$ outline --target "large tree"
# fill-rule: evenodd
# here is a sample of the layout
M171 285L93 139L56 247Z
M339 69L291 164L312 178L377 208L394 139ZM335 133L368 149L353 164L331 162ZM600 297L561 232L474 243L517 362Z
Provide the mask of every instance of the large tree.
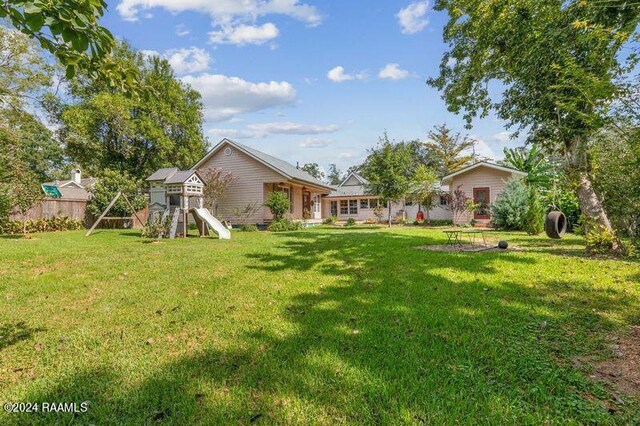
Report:
M333 164L333 163L329 165L327 178L329 184L334 185L338 185L342 182L343 178L342 173L335 164Z
M380 139L378 146L371 150L361 170L363 175L369 182L368 189L370 193L379 195L381 199L388 203L388 223L391 227L391 202L399 200L403 198L409 193L414 163L411 151L405 144L394 144L390 142L386 133Z
M60 126L59 134L66 147L66 152L71 159L89 172L98 176L103 169L117 170L138 178L144 178L160 167L173 166L180 168L189 168L205 154L206 142L202 133L202 103L199 93L177 80L168 62L155 56L148 58L123 43L116 48L119 61L125 66L138 68L143 84L154 88L156 95L147 98L127 96L118 88L111 87L106 81L92 79L89 75L80 75L71 85L71 100L67 105L59 101L50 101L49 110Z
M617 78L633 69L636 59L634 54L625 64L620 61L627 57L621 50L629 42L636 39L636 27L640 19L640 8L632 2L621 0L594 1L574 0L436 0L435 9L449 12L449 21L444 29L444 39L451 49L443 55L438 77L428 82L441 90L450 111L464 114L469 125L475 117L486 117L492 109L518 131L528 130L530 141L537 141L546 148L567 155L571 173L575 175L582 212L594 223L611 229L610 222L589 178L589 164L586 152L587 140L605 123L610 103L618 94Z
M324 174L317 163L305 163L301 168L301 170L303 170L310 174L312 176L319 180L324 180L325 176Z
M428 140L425 145L433 164L441 175L446 175L467 165L473 161L472 154L476 141L458 132L454 132L444 124L435 126L428 134Z

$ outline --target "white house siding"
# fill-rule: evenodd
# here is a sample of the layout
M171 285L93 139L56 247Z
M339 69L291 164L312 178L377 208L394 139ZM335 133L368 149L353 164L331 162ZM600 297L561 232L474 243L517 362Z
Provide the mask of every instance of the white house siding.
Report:
M490 201L492 205L499 195L504 189L506 181L512 177L513 173L482 166L453 177L450 183L450 190L452 194L459 186L465 192L467 197L473 198L473 188L479 188L490 187ZM464 213L455 220L456 224L467 223L473 219L473 213ZM481 223L489 223L491 219L477 219Z
M231 172L236 178L228 188L223 198L219 201L217 211L211 213L220 219L228 220L234 223L238 222L233 211L237 208L242 209L248 204L257 203L260 207L265 200L264 187L264 182L281 182L286 180L283 176L244 153L231 146L231 154L227 156L224 152L226 145L220 148L219 150L197 169L204 175L208 169L219 168L227 172ZM269 209L261 206L254 215L248 218L248 223L262 223Z

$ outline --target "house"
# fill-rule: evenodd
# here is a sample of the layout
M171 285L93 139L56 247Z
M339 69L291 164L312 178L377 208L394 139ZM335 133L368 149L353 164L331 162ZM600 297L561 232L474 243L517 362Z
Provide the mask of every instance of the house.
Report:
M447 175L442 178L442 184L448 186L451 195L458 188L463 191L467 197L472 198L474 202L481 205L479 209L473 212L464 213L455 218L451 217L454 221L454 224L467 223L473 219L480 224L486 226L490 224L491 220L491 212L490 207L496 200L499 195L504 189L506 182L511 178L515 176L524 177L527 173L510 168L485 161L481 161L466 167Z
M323 217L335 216L340 220L346 220L352 218L358 221L365 221L369 219L375 219L375 209L379 206L383 209L382 213L384 218L388 218L388 204L382 201L379 196L367 192L368 181L356 172L351 172L336 189L323 198ZM419 205L408 200L403 200L391 203L391 213L392 219L405 218L412 221L416 219L419 209L424 210L424 206ZM444 193L429 211L430 220L451 220L451 214L447 207L447 198Z
M41 185L46 196L53 198L69 200L78 200L87 201L90 197L90 189L96 184L96 179L92 177L86 178L82 178L81 169L76 169L71 172L71 180L58 180L51 182L46 182Z
M273 220L270 210L262 205L273 191L278 191L286 193L291 203L288 217L295 220L308 220L318 222L322 221L322 197L329 194L334 188L295 166L287 162L255 149L228 139L223 139L191 168L204 176L209 169L219 169L233 174L234 178L222 198L217 202L216 210L212 212L214 216L237 224L240 220L239 211L251 206L253 211L245 220L249 223L267 223Z

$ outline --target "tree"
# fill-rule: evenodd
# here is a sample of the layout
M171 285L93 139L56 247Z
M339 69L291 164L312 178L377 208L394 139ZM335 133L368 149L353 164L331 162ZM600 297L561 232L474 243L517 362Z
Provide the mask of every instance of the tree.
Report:
M448 197L448 205L452 212L453 216L453 220L454 224L457 224L462 215L469 212L473 212L479 206L474 203L472 198L467 196L461 185L460 184Z
M128 200L136 211L142 210L147 205L147 197L138 191L142 186L142 181L135 178L127 173L123 173L119 171L107 169L103 171L100 178L90 190L91 196L86 209L89 214L98 217L107 207L119 191L125 192ZM131 209L121 196L116 202L109 212L110 216L123 217L128 217L133 215Z
M591 175L596 190L601 197L613 224L623 237L629 238L634 245L640 248L640 129L631 127L623 129L631 138L624 137L618 128L606 128L590 141L589 155L592 160Z
M316 163L307 163L302 166L301 169L302 170L308 173L315 178L319 180L324 180L325 176L323 172L320 169L319 165Z
M491 208L492 212L492 222L495 227L505 230L523 230L523 226L528 209L530 192L524 181L519 178L512 178L507 181L503 190L498 196Z
M337 168L336 164L331 164L329 165L327 178L330 185L339 185L342 181L343 180L341 171Z
M530 235L538 235L544 231L545 212L537 190L534 186L529 186L529 192L527 200L527 209L523 219L522 229Z
M264 206L269 208L273 216L275 222L281 221L286 213L290 210L290 201L286 193L279 191L274 191L270 193L268 200L264 204Z
M28 1L20 0L5 0L0 5L0 18L6 18L17 30L38 42L42 48L51 52L66 69L66 77L71 79L79 68L95 79L100 79L115 87L119 87L123 90L140 90L137 80L137 70L121 66L111 53L115 43L114 36L97 22L104 15L107 5L103 0L81 1L52 1L46 2L39 0Z
M409 192L411 172L413 164L411 153L404 145L395 145L390 142L386 133L379 139L379 145L370 151L362 170L364 177L368 179L369 183L368 188L369 193L379 195L382 200L388 203L388 223L391 227L391 202L402 199Z
M102 81L92 79L82 74L71 84L71 102L65 104L59 100L50 100L47 109L60 126L58 133L66 148L66 152L70 159L95 176L99 176L103 169L118 170L138 178L144 178L160 167L174 166L183 169L189 168L205 154L206 142L202 133L202 104L200 94L177 79L168 62L158 57L147 58L122 42L115 51L122 66L138 68L143 83L155 88L158 94L148 99L127 96Z
M444 38L451 48L443 56L438 77L429 80L430 84L441 90L450 111L457 113L463 112L469 126L475 117L486 117L492 109L511 127L516 127L517 131L528 130L530 142L538 141L543 147L567 156L570 160L570 173L575 176L581 210L592 222L611 230L609 219L588 175L589 165L586 149L588 138L605 124L611 103L621 91L614 80L632 72L637 62L637 55L623 55L621 49L628 43L637 40L636 28L640 20L640 8L623 0L611 0L604 4L579 0L493 0L484 2L480 8L477 0L436 0L435 9L449 12L449 21L444 30ZM496 81L504 85L502 92L494 101L489 86Z
M426 147L429 152L438 171L441 175L445 175L462 168L471 163L473 159L469 153L474 147L477 142L467 136L463 136L459 133L454 133L444 124L436 126L428 134L429 141L426 143Z
M231 172L225 172L219 168L213 168L207 170L203 175L205 186L203 190L204 200L204 205L215 215L217 215L218 202L224 195L227 189L236 178Z
M528 174L525 179L528 185L546 188L550 183L552 179L552 165L543 155L537 144L533 144L529 150L523 147L514 149L504 148L505 161L505 165Z
M11 176L12 182L9 188L10 200L11 208L22 215L23 223L23 234L26 234L26 213L43 198L43 192L33 172L29 170L25 163L18 159L11 169Z
M417 202L424 206L426 211L426 223L430 223L430 210L434 203L436 198L440 196L440 181L435 170L427 167L423 164L419 164L412 177L410 198L415 202Z

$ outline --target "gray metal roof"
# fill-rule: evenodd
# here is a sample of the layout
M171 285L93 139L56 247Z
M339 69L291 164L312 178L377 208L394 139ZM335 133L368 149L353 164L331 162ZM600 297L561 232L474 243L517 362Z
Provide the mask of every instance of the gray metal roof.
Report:
M153 173L153 174L146 179L146 181L163 181L177 172L179 170L176 168L162 168Z
M300 169L285 161L250 147L233 141L230 141L236 145L247 151L264 162L284 173L292 178L323 187L328 187L332 188L331 186L317 179L305 171Z
M332 191L327 197L344 197L367 196L374 196L367 192L367 188L363 185L350 185L348 186L344 186L336 188L336 190Z

